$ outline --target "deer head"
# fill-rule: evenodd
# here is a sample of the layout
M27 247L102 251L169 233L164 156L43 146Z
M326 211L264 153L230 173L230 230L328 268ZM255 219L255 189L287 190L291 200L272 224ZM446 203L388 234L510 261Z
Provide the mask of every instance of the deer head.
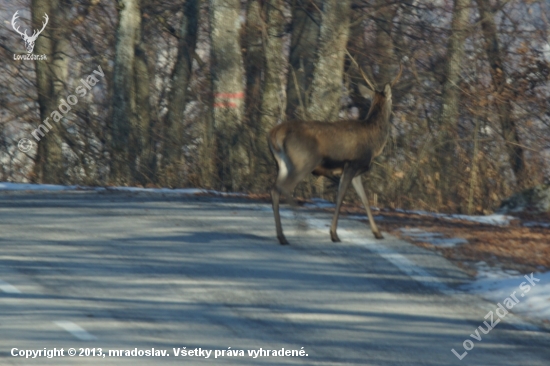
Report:
M381 96L386 98L391 99L391 89L397 82L400 78L403 71L403 66L404 65L400 64L399 72L395 78L390 82L384 85L384 88L381 90L377 89L374 84L367 77L361 68L357 65L358 68L365 82L367 83L368 87L367 87L359 83L359 90L362 95L367 99L375 99L376 96Z
M32 53L34 48L35 42L39 34L41 34L47 24L49 19L47 14L44 15L45 21L41 30L37 31L35 30L31 36L27 35L27 29L25 29L25 32L20 32L18 26L16 26L16 20L19 18L17 10L12 19L12 23L11 21L12 26L17 33L21 35L24 40L26 48L28 53Z
M387 110L386 113L391 113L392 99L392 88L400 78L403 71L403 66L401 63L398 74L392 81L384 85L383 89L379 90L367 77L361 68L357 65L362 76L368 86L368 87L361 84L358 85L358 89L365 99L371 99L371 106L366 118L367 121L378 109Z

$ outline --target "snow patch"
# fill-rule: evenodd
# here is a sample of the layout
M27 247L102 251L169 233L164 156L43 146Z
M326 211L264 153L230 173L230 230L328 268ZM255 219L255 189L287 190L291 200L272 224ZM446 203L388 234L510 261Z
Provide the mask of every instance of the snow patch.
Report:
M90 187L74 185L68 186L61 185L39 184L17 183L0 182L0 191L71 191L84 190L100 192L113 191L121 192L144 193L167 194L192 195L207 194L225 197L243 197L248 196L244 193L232 193L193 188L172 189L168 188L150 188L128 187Z
M404 213L413 214L438 218L449 220L462 220L497 226L505 226L509 225L511 221L518 219L512 216L500 214L495 214L484 216L475 215L453 214L447 214L437 213L419 210L411 210L395 209L396 212Z
M444 238L443 234L435 232L429 232L416 228L401 228L400 230L404 236L408 237L414 241L425 242L431 244L435 246L442 247L446 248L453 247L460 244L466 244L469 242L463 238Z
M550 272L533 274L534 279L538 279L538 282L533 279L534 287L527 278L531 278L531 274L521 274L516 271L504 270L491 268L484 262L480 262L476 264L478 271L475 281L469 284L462 286L462 290L479 295L486 299L495 303L501 303L513 293L519 301L512 309L513 313L524 317L542 320L550 323ZM529 291L524 291L527 289L526 285L530 286Z
M550 222L543 222L527 221L529 222L524 222L523 221L522 226L527 227L535 227L550 228Z
M304 207L321 208L335 208L336 204L330 201L324 199L318 198L314 198L310 199L311 203L304 204ZM363 219L367 217L366 215L354 215L354 219L358 218ZM372 206L370 207L372 211L380 211L379 207L374 207ZM353 216L348 216L349 219Z
M510 224L510 222L517 219L516 217L502 214L493 214L485 216L475 215L453 214L445 214L419 210L410 210L396 209L395 212L425 216L450 220L462 220L484 224L498 226L506 226ZM306 203L304 207L321 208L335 208L335 204L326 200L318 198L313 198L310 203ZM353 215L352 219L366 219L366 215ZM380 211L380 209L376 207L371 207L371 210L376 211Z
M313 203L308 203L304 204L304 207L320 208L324 209L325 208L335 208L336 206L335 204L329 201L323 199L317 198L312 198L311 201Z
M75 190L79 188L78 186L65 186L61 185L39 184L16 183L0 182L0 190L19 191L21 190L26 191L62 191Z

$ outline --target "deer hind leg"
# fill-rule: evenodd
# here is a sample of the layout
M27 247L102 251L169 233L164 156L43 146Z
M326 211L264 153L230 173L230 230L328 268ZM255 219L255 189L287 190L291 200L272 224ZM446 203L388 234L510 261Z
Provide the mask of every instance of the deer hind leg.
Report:
M377 239L384 239L378 228L373 218L372 212L371 212L369 203L361 180L361 176L356 176L358 177L353 178L352 183L364 206L368 217L372 232Z
M297 166L286 156L284 152L280 152L274 155L278 164L279 170L278 176L274 187L271 192L272 201L272 205L274 213L276 227L277 237L281 245L289 244L283 232L281 222L279 210L280 197L283 193L289 201L291 205L295 207L296 203L292 195L294 189L299 182L304 179L306 175L310 173L314 169L317 164L312 163L306 164L302 164Z
M330 231L331 239L334 242L339 242L341 241L338 236L336 231L338 222L340 208L344 197L348 187L355 173L355 171L346 166L344 169L340 179L337 198L336 207L333 218Z
M275 221L277 237L281 245L285 245L289 244L286 238L283 233L282 228L279 210L279 204L281 192L276 186L271 191L272 205Z
M285 187L284 183L288 177L289 171L289 162L283 152L277 152L272 148L273 155L277 163L278 167L278 176L275 185L271 191L272 205L274 216L276 228L277 237L281 245L287 245L289 244L286 238L283 233L279 209L280 199L281 193L284 193L288 198L289 194L286 190L285 192Z

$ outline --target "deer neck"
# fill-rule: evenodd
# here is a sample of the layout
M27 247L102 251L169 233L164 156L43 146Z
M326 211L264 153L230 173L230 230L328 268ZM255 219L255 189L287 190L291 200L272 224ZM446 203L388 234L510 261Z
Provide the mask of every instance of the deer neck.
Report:
M376 146L372 146L375 157L381 153L385 146L391 130L390 118L392 105L391 100L389 100L384 103L378 103L372 106L364 122L365 127L370 130L368 134L372 136Z
M369 125L375 126L382 129L389 128L392 105L391 100L388 100L383 103L373 103L363 123L368 126Z

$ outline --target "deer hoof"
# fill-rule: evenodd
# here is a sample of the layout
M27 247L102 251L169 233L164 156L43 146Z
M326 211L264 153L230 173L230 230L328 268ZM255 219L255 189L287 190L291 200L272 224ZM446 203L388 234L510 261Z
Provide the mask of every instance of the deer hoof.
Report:
M374 235L376 239L384 239L383 235L381 233L377 232L375 232Z
M331 231L331 238L332 242L341 242L341 241L336 233L332 233Z
M278 237L278 239L281 245L289 245L289 243L285 237L283 235L282 237Z

